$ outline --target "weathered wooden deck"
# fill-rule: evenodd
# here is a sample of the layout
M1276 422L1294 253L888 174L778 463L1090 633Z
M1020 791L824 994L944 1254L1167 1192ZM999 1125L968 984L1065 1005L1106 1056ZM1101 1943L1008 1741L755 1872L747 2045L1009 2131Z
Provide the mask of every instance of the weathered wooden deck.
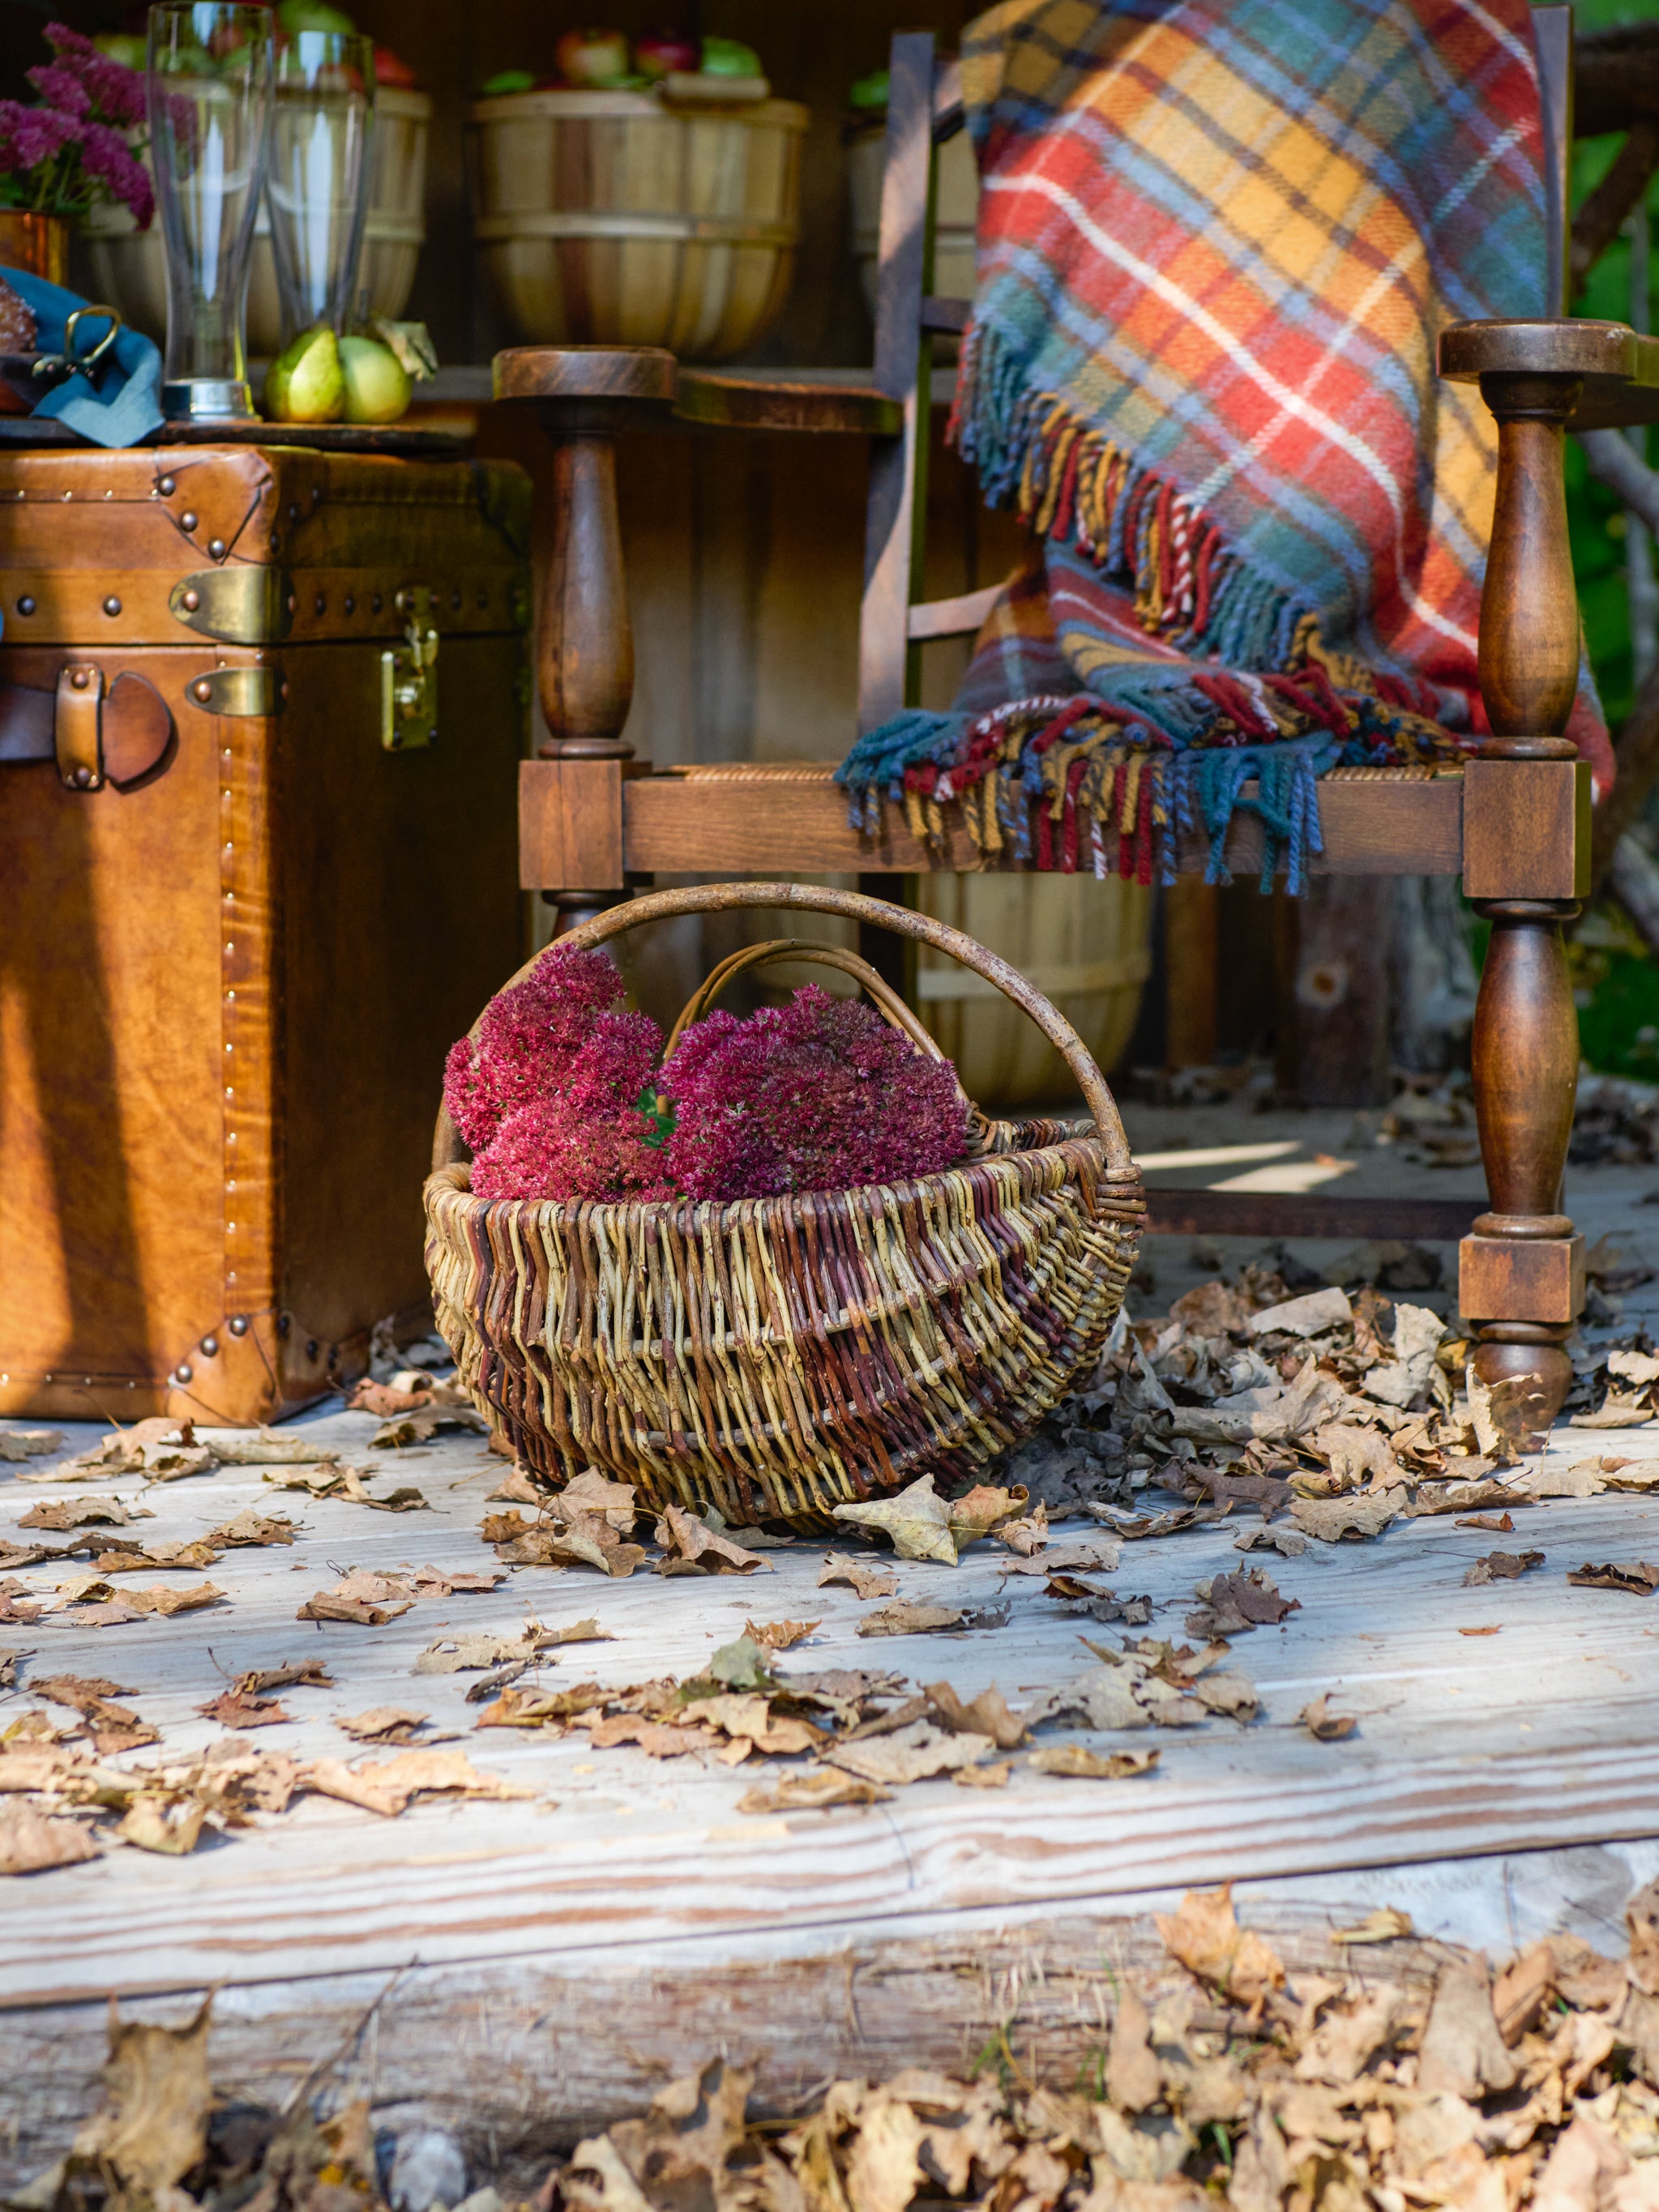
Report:
M709 1765L474 1726L469 1674L415 1675L416 1655L446 1630L515 1634L527 1615L556 1627L592 1613L616 1640L562 1648L541 1677L550 1686L691 1676L749 1618L823 1620L780 1671L879 1667L971 1694L994 1680L1016 1706L1092 1665L1073 1620L993 1545L974 1547L958 1568L898 1562L901 1595L1012 1607L1000 1629L875 1640L856 1635L865 1607L847 1587L816 1588L821 1543L771 1552L772 1573L611 1582L585 1568L515 1570L494 1593L422 1601L382 1628L297 1621L299 1603L349 1567L493 1567L477 1527L504 1466L471 1437L379 1458L374 1489L417 1484L429 1510L394 1515L274 1489L245 1469L149 1489L143 1537L193 1537L255 1502L304 1523L292 1548L230 1551L210 1572L229 1602L192 1614L91 1630L67 1609L3 1638L31 1654L0 1717L28 1710L30 1674L109 1675L163 1740L132 1758L178 1757L222 1733L196 1711L243 1669L321 1656L336 1685L281 1693L295 1720L251 1739L303 1758L356 1756L333 1717L399 1704L456 1731L476 1766L532 1789L522 1802L422 1801L393 1820L319 1798L179 1860L118 1848L99 1861L0 1884L0 2105L6 2178L39 2170L91 2103L109 1995L173 2017L188 1992L219 1988L216 2070L265 2094L295 2078L401 1969L374 2025L378 2095L455 2101L506 2147L568 2130L717 2044L764 2053L763 2090L894 2059L962 2060L1003 2024L1062 2051L1098 2038L1103 1976L1141 1939L1153 1893L1237 1879L1242 1908L1310 1942L1385 1901L1412 1911L1419 1931L1493 1946L1565 1923L1615 1948L1621 1899L1659 1864L1659 1602L1566 1583L1584 1560L1659 1559L1659 1504L1628 1494L1536 1505L1503 1538L1432 1519L1394 1523L1381 1539L1265 1561L1300 1611L1235 1641L1233 1664L1258 1685L1261 1721L1085 1741L1160 1748L1154 1775L1116 1783L1048 1777L1019 1765L1002 1791L923 1782L870 1808L744 1817L737 1800L775 1768ZM1151 1633L1182 1638L1196 1580L1242 1564L1226 1523L1124 1547L1114 1588L1153 1599ZM1544 1550L1546 1565L1518 1582L1463 1588L1464 1568L1495 1544ZM1560 1431L1551 1455L1570 1462L1609 1448L1659 1458L1659 1436ZM1346 1741L1316 1742L1295 1717L1321 1691L1361 1723ZM337 1413L318 1428L361 1465L374 1422ZM33 1501L68 1492L0 1481L0 1535ZM18 1577L48 1591L72 1569L44 1565Z

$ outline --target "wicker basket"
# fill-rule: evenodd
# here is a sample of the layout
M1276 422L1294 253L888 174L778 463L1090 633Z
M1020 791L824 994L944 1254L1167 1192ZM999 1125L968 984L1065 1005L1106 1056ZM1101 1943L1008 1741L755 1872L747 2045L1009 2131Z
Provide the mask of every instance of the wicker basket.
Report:
M953 955L1020 1005L1066 1058L1094 1117L1090 1122L989 1123L975 1114L969 1156L951 1169L899 1184L725 1203L569 1203L474 1199L459 1137L441 1115L426 1201L427 1258L439 1326L470 1392L527 1472L553 1484L594 1463L635 1486L644 1504L714 1504L732 1524L772 1517L821 1526L832 1506L899 1487L923 1474L967 1478L1026 1434L1096 1361L1121 1307L1145 1214L1140 1183L1110 1091L1075 1031L1017 972L959 933L915 913L837 890L766 882L659 891L612 908L560 941L586 947L666 917L736 907L814 910L884 925ZM881 1009L923 1049L941 1057L916 1020L853 953L793 941L744 949L715 971L681 1020L692 1019L738 969L768 958L823 957L859 975Z
M777 99L719 110L678 109L654 94L624 91L547 91L503 95L476 102L469 111L476 234L507 314L521 339L532 343L619 343L665 347L690 362L727 359L751 347L775 319L787 296L799 236L800 148L810 115L803 106Z

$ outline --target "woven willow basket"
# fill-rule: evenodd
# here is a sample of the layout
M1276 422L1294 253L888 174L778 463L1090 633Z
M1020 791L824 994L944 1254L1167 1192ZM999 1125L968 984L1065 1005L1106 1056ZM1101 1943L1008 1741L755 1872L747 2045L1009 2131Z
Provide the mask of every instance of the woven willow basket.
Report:
M1009 966L946 924L871 898L828 889L766 882L662 891L626 902L571 931L560 943L586 947L666 917L735 907L808 909L876 923L949 952L1021 1005L1067 1060L1093 1121L991 1123L975 1112L968 1155L952 1169L898 1183L733 1202L573 1203L475 1199L458 1133L442 1115L426 1192L427 1255L439 1327L477 1403L528 1473L553 1485L592 1463L635 1485L645 1504L714 1505L734 1525L770 1517L821 1526L831 1507L898 1488L922 1474L969 1478L1024 1435L1095 1363L1122 1304L1146 1207L1117 1109L1097 1066L1064 1018ZM683 1027L740 968L772 959L817 957L857 975L884 1013L927 1053L941 1055L909 1012L854 954L790 941L744 949L714 974L682 1016Z

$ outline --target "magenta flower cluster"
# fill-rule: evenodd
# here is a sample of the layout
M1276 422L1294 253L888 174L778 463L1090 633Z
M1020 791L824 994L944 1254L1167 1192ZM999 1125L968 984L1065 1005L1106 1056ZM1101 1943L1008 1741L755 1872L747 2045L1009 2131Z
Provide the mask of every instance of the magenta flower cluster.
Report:
M35 106L0 99L0 204L74 216L101 199L118 200L131 209L141 228L148 228L155 210L151 177L129 137L145 115L144 80L139 73L100 53L89 39L62 24L53 23L43 33L55 58L27 72L40 100Z
M543 956L529 975L493 1000L478 1024L477 1037L459 1040L446 1062L445 1101L451 1117L473 1153L471 1189L485 1198L640 1199L672 1196L660 1149L647 1143L658 1127L639 1102L649 1091L662 1034L648 1016L619 1010L622 978L604 952L554 947Z
M677 1198L720 1200L857 1187L942 1170L960 1156L967 1137L967 1109L950 1063L925 1057L869 1007L807 985L785 1007L764 1009L744 1021L718 1011L688 1030L658 1075L662 1034L648 1017L620 1010L621 979L605 954L555 947L485 1012L475 1037L459 1040L447 1060L445 1103L473 1156L471 1189L479 1197L613 1200Z
M744 1021L718 1010L689 1030L665 1067L662 1079L677 1118L665 1151L675 1182L692 1198L730 1199L858 1187L939 1171L960 1157L966 1138L966 1108L951 1065L923 1055L870 1007L808 984L784 1007L763 1009Z

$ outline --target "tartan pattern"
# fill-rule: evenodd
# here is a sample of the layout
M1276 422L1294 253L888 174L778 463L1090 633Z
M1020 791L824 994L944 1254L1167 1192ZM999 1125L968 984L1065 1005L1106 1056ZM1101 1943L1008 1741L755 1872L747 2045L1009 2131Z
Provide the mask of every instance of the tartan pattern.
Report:
M988 854L1011 844L1030 863L1173 873L1174 832L1203 815L1213 877L1242 776L1261 777L1261 810L1295 888L1319 839L1316 777L1334 763L1390 764L1466 750L1484 730L1475 670L1479 602L1495 477L1496 429L1476 391L1437 379L1435 341L1450 320L1540 313L1546 252L1540 98L1527 0L1003 0L969 28L963 80L981 170L978 295L962 360L951 430L992 503L1017 507L1044 544L988 623L952 715L905 714L861 739L840 771L859 820L898 797L923 833L957 799ZM1610 758L1592 693L1583 694L1573 728L1586 750ZM1043 797L1034 844L1020 799Z

